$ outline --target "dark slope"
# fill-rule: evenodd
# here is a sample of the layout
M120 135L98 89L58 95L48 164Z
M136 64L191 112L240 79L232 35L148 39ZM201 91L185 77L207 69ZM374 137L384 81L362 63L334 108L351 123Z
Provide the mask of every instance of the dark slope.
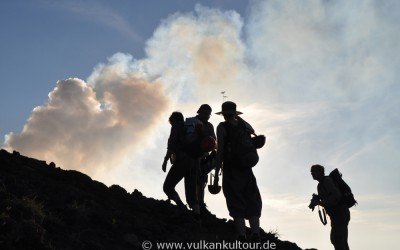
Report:
M178 210L175 206L167 202L144 197L138 190L128 193L118 185L108 187L77 171L59 169L52 163L48 165L45 161L41 161L23 156L16 152L11 154L4 150L0 150L0 249L142 249L141 245L144 240L148 240L152 242L176 241L219 240L233 240L234 235L232 221L228 221L211 216L199 223L194 220L190 212ZM263 233L263 239L277 244L277 249L301 249L294 243L280 241L272 234Z

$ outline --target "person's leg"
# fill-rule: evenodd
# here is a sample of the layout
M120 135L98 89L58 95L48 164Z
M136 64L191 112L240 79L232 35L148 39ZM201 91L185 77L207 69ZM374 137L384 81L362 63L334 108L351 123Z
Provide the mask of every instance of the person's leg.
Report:
M205 203L204 199L205 195L205 189L207 184L208 183L203 181L205 180L200 180L199 185L198 183L199 189L199 195L198 193L199 202L200 206L205 207Z
M347 250L348 248L347 244L345 241L345 232L347 229L347 227L345 227L345 228L338 225L334 225L336 226L333 226L332 225L330 239L331 237L331 242L333 245L335 250Z
M259 237L260 231L260 218L256 216L252 217L250 217L249 220L250 227L251 229L252 235L258 235Z
M346 250L347 250L351 249L349 248L348 239L348 225L350 221L350 211L347 207L346 209L346 213L345 224L345 244Z
M251 229L252 236L252 240L258 241L260 237L260 227L259 223L261 214L262 206L262 201L260 193L257 184L256 179L251 169L245 174L249 181L245 191L246 197L246 218L249 218L249 222Z
M335 231L337 231L335 227L332 223L331 221L331 224L330 239L332 245L333 245L335 250L337 250L336 245L337 245L336 242L337 237L336 234L337 232Z
M344 237L343 235L344 239L344 244L345 250L349 250L348 239L348 226L349 225L345 226L344 231Z
M237 218L233 218L236 231L236 232L238 235L238 239L245 240L246 238L246 229L245 220L244 218L236 217Z
M199 204L201 208L205 207L204 197L205 195L205 189L207 181L207 176L204 171L205 171L204 164L202 165L200 165L200 171L198 181L198 196Z
M197 214L200 215L200 199L199 197L201 192L200 179L200 161L198 158L194 163L195 167L194 168L194 178L193 176L195 188L194 197L194 201L195 203L193 211Z
M185 175L185 188L186 200L189 205L189 207L193 210L195 214L199 214L200 212L199 204L198 199L198 188L197 181L198 167L199 167L197 159L188 158L188 165L187 163L188 169Z
M182 170L182 165L178 164L174 164L170 169L164 182L163 189L163 190L168 197L168 198L172 200L180 207L185 207L178 194L175 189L176 185L181 181L184 176L184 172Z
M245 203L246 201L245 196L243 190L247 184L246 179L242 178L240 174L241 172L231 170L227 170L228 168L223 171L222 188L223 193L225 197L229 215L233 218L238 241L239 240L246 240L246 228L245 223L246 207Z
M336 212L338 213L331 217L331 232L330 239L331 237L331 242L336 250L349 250L347 241L348 233L348 221L346 220L346 216L342 211L338 211Z

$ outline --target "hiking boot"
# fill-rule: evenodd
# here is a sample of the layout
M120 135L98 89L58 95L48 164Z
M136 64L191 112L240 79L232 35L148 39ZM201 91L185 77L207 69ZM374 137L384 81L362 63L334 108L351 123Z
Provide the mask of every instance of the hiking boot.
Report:
M242 242L247 242L246 235L240 235L237 237L237 241Z
M206 217L213 216L213 214L208 210L206 205L205 204L200 207L200 211L201 215Z
M182 202L182 204L177 204L178 209L183 211L187 211L188 210L186 206L186 204L185 206Z
M172 199L178 207L183 208L181 207L185 207L184 203L181 201L179 197L178 197L174 199Z
M197 213L193 213L193 217L196 223L201 224L202 221L201 214Z
M253 233L250 238L250 242L260 242L260 235L259 234Z

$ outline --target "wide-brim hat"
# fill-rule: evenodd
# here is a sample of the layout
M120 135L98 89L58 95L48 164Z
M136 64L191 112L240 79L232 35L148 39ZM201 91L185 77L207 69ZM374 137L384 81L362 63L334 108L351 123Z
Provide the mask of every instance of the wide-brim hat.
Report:
M239 115L244 114L241 112L236 110L236 105L235 103L230 101L227 101L222 104L222 111L215 113L218 115L231 114L235 115Z

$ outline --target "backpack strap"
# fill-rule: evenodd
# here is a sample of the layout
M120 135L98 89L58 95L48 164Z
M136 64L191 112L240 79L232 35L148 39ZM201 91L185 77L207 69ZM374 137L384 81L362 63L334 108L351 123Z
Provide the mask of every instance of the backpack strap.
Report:
M318 212L320 220L324 226L327 224L326 213L325 209L323 208L322 207L322 211L321 213L320 206L318 206Z
M226 122L221 122L221 123L225 130L226 134L226 136L224 140L224 150L227 150L227 145L232 142L231 133L232 135L232 126L225 121Z
M319 184L323 190L327 193L328 193L328 191L324 185L325 179L329 176L324 176L324 177L320 183Z
M231 166L236 163L234 159L235 157L236 156L232 154L233 148L234 147L233 142L234 138L232 138L234 135L234 129L237 129L237 126L235 126L225 121L220 123L224 127L226 132L226 136L224 142L224 151L223 153L224 161L226 160L230 162L229 166L230 165ZM225 166L225 161L224 164Z
M226 135L225 146L227 142L231 142L232 138L231 139L232 133L233 125L228 123L229 122L224 121L226 122L221 122L221 123L223 126L226 132Z
M239 122L240 125L249 133L255 136L257 136L257 134L256 134L254 129L253 128L249 123L239 116L237 116L237 118Z

